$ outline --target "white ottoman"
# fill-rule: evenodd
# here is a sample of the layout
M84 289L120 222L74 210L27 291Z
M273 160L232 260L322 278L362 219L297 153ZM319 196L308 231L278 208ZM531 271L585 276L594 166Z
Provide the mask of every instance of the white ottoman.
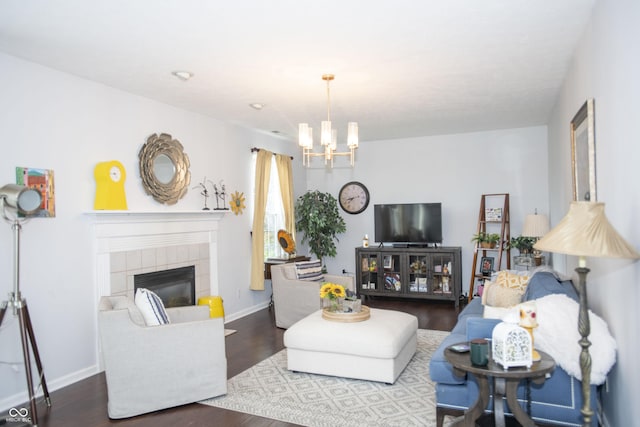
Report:
M401 312L371 308L369 319L361 322L347 323L324 320L320 309L292 325L284 334L284 344L287 349L288 370L383 382L393 384L416 351L418 322L415 316Z

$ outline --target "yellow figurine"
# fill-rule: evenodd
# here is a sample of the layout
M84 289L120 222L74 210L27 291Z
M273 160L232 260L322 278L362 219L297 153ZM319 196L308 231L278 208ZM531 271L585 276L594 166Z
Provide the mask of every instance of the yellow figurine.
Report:
M101 162L97 164L94 170L94 175L96 182L96 194L94 206L94 210L127 210L127 206L125 192L124 184L126 177L126 173L122 164L118 161L111 161Z

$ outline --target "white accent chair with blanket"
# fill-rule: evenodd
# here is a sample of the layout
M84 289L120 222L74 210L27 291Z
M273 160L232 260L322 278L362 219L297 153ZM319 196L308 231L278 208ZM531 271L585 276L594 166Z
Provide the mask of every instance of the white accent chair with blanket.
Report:
M320 262L316 260L274 265L271 268L273 299L275 311L275 321L277 327L286 329L310 314L322 308L322 303L319 292L322 285L328 282L339 284L350 290L355 292L354 278L351 276L322 274Z
M156 326L147 326L141 312L132 300L123 296L101 297L99 305L99 327L102 353L108 390L108 414L111 419L123 418L190 403L225 394L227 390L227 366L225 349L224 326L222 318L209 318L209 306L189 306L166 309L170 323Z

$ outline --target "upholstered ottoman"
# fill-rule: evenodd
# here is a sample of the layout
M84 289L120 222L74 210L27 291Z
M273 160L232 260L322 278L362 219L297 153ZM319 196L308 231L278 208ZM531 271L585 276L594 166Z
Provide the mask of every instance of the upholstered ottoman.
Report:
M418 322L415 316L401 312L371 308L370 318L361 322L346 323L327 320L323 318L321 309L292 325L284 334L284 344L287 349L288 369L294 371L376 381L393 384L416 351Z

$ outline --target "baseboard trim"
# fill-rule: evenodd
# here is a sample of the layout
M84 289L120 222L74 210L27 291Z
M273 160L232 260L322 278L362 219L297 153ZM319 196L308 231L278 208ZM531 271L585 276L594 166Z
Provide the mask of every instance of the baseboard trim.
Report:
M270 303L269 300L261 303L232 314L225 316L225 324L230 322L247 316L268 307Z
M48 390L51 393L56 390L60 389L87 378L98 373L97 364L89 367L82 369L51 381L47 381ZM11 408L25 404L29 399L25 378L24 384L25 391L12 395L0 400L0 413L6 412ZM35 395L39 399L44 395L40 389ZM55 405L55 400L51 403ZM46 367L45 369L45 376L46 374Z

